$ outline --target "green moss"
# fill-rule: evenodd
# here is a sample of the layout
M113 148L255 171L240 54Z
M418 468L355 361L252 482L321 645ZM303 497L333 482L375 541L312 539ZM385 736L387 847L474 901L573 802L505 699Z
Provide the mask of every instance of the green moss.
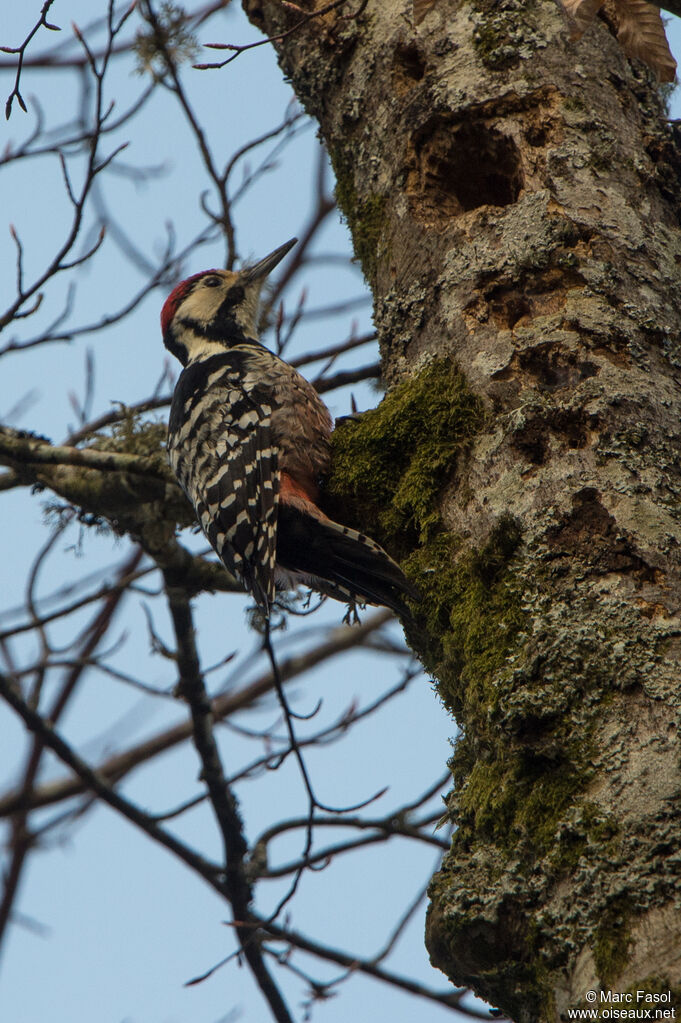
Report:
M422 589L423 598L419 609L427 638L420 653L428 670L437 678L439 695L455 717L466 721L496 706L497 694L493 680L515 646L524 622L519 595L507 567L520 542L520 532L516 521L509 516L502 516L482 548L465 550L458 539L443 533L434 534L405 560L405 569Z
M489 837L502 849L517 856L524 850L531 850L533 858L548 850L555 842L557 822L582 782L568 758L552 763L540 756L515 752L506 755L503 750L497 750L493 763L479 761L474 765L459 796L457 818L460 828L456 842L465 846L473 830L477 841Z
M379 245L384 234L387 200L385 196L376 194L362 200L358 197L354 181L354 167L352 161L348 161L339 151L330 150L336 181L335 191L338 205L350 228L356 258L360 261L365 277L370 284L374 282L377 266Z
M355 252L361 263L368 280L374 280L376 272L378 246L384 231L386 199L384 196L374 195L363 201L358 203L353 217L352 230Z
M403 568L421 590L422 598L416 609L420 629L413 642L427 669L437 678L440 696L453 713L465 717L488 700L492 676L504 663L522 625L518 595L504 571L520 542L519 526L509 516L502 516L483 547L471 550L444 528L439 511L441 491L455 482L458 463L472 438L483 426L484 412L480 400L468 388L464 377L447 361L437 359L389 393L377 408L338 427L334 434L333 472L326 489L328 511L370 533L401 561Z
M522 660L525 638L518 604L513 603L514 585L506 578L510 601L501 618L488 610L484 620L491 633L484 647L462 667L458 692L467 729L457 744L450 764L456 790L449 809L458 827L453 845L466 849L483 841L520 863L532 864L545 855L550 872L557 876L572 872L591 848L599 851L594 854L613 861L619 856L622 837L617 823L602 808L580 797L592 776L598 721L585 719L576 729L573 713L548 711L545 717L528 714L521 720L522 738L519 743L509 712L516 691L513 665L518 657ZM510 563L499 578L509 577L513 567ZM539 689L550 702L552 690ZM498 659L507 649L514 657ZM524 693L529 683L525 677L522 686ZM501 855L500 868L506 859Z
M524 642L525 617L522 606L522 586L513 565L522 537L514 518L502 514L483 545L474 549L445 529L438 510L442 488L455 482L457 465L472 437L481 429L485 418L479 401L468 389L462 376L447 362L434 362L390 393L377 409L339 428L334 439L334 472L328 490L343 506L346 521L349 501L355 522L385 545L420 589L422 598L414 608L417 624L409 636L425 667L435 677L439 695L452 714L466 725L467 735L459 741L451 764L457 788L458 840L467 841L473 833L493 837L509 849L521 834L546 849L552 842L557 820L582 780L566 737L563 757L525 752L508 743L499 744L497 716L513 681L509 661Z
M458 458L470 439L480 429L484 416L481 400L469 390L464 378L448 361L434 360L416 375L404 381L389 393L377 408L339 426L333 434L333 473L327 484L327 496L332 501L340 501L346 514L354 514L355 522L381 542L396 556L403 557L442 532L438 502L443 486L453 481ZM437 543L438 552L445 541L442 537Z
M627 964L630 941L631 921L631 909L627 896L621 895L614 898L602 913L594 935L593 951L594 961L600 981L605 984L613 982L618 978Z
M521 538L517 523L509 516L502 516L482 549L465 551L453 540L440 536L407 559L406 565L421 564L440 545L438 576L424 595L427 641L425 664L437 676L439 693L456 718L466 726L465 734L458 740L450 765L456 788L451 808L457 826L454 847L468 848L483 841L517 859L535 863L538 856L549 855L557 874L573 867L589 844L609 845L614 853L620 840L616 828L600 809L584 802L566 823L565 816L591 775L595 723L586 723L578 730L561 702L553 709L549 689L536 710L532 697L533 682L524 673L518 692L514 666L524 663L524 648L528 642L522 562L517 553ZM516 727L523 727L522 742L516 741ZM544 693L543 683L537 678L538 692ZM517 717L518 706L526 709ZM505 857L499 856L500 871Z
M519 594L505 568L520 544L520 531L516 521L511 516L503 516L482 549L472 551L456 562L454 594L456 598L450 612L450 629L443 644L443 650L449 669L459 680L455 691L443 693L454 709L461 697L463 714L477 713L482 705L495 704L496 696L488 685L492 675L502 668L508 655L515 645L517 636L523 625ZM493 635L489 630L493 622Z
M550 853L552 865L558 874L575 865L591 840L585 827L566 828L562 820L578 792L582 790L587 777L592 734L571 738L568 724L553 732L550 748L514 745L509 735L499 743L493 698L487 708L481 707L475 722L475 731L470 731L457 744L451 763L456 795L452 808L458 829L454 839L454 847L469 848L472 842L493 842L497 849L520 861L536 862L538 857ZM503 700L504 687L496 677L495 682L499 700ZM500 870L505 858L500 857Z

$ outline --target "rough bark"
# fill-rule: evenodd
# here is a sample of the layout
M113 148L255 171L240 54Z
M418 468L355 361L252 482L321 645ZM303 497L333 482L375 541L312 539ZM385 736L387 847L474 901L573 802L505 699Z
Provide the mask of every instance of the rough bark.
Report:
M603 22L573 44L554 0L439 0L415 28L411 2L370 0L356 18L349 3L309 22L276 43L283 69L321 127L338 177L337 193L370 285L390 393L376 412L339 432L333 491L355 504L412 573L424 594L412 643L438 680L440 694L465 731L451 760L455 784L449 810L458 827L451 851L432 883L427 942L433 961L458 984L467 984L519 1021L560 1019L592 989L681 986L681 913L679 687L681 651L679 518L681 417L679 161L653 84L642 65L630 65ZM273 0L246 0L250 17L270 35L290 28L301 17Z

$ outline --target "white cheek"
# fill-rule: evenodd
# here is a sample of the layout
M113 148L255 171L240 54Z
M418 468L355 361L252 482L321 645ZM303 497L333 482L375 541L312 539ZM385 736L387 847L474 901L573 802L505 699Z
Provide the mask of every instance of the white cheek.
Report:
M181 306L179 311L181 317L191 319L201 323L207 323L214 319L223 300L224 296L221 288L208 289L203 288L189 296Z

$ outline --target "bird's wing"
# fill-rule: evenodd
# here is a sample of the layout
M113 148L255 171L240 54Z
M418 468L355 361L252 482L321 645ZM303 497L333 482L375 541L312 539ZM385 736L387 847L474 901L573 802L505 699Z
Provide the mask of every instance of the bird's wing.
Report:
M170 460L186 493L194 505L202 529L229 571L238 576L265 609L275 597L274 572L279 492L278 452L272 440L270 396L264 388L242 386L243 375L233 352L185 369L178 383L171 410L169 433Z
M271 442L271 406L246 393L232 378L227 389L227 401L215 415L210 469L197 489L200 505L197 509L202 527L209 540L227 567L238 574L260 604L267 608L275 596L274 576L279 492L279 476L276 447Z

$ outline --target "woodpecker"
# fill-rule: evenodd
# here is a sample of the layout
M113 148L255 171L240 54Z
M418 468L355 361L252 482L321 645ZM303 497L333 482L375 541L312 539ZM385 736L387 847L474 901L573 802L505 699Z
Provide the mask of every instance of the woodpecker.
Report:
M301 584L347 603L362 602L386 606L405 618L410 617L402 595L419 598L416 590L385 551L370 538L327 517L319 507L319 482L330 466L331 415L314 388L299 372L260 343L256 328L262 284L298 239L293 239L238 273L215 268L196 274L177 285L163 305L161 323L164 345L183 365L172 399L168 435L169 463L194 508L202 530L227 569L238 578L268 616L277 591Z

